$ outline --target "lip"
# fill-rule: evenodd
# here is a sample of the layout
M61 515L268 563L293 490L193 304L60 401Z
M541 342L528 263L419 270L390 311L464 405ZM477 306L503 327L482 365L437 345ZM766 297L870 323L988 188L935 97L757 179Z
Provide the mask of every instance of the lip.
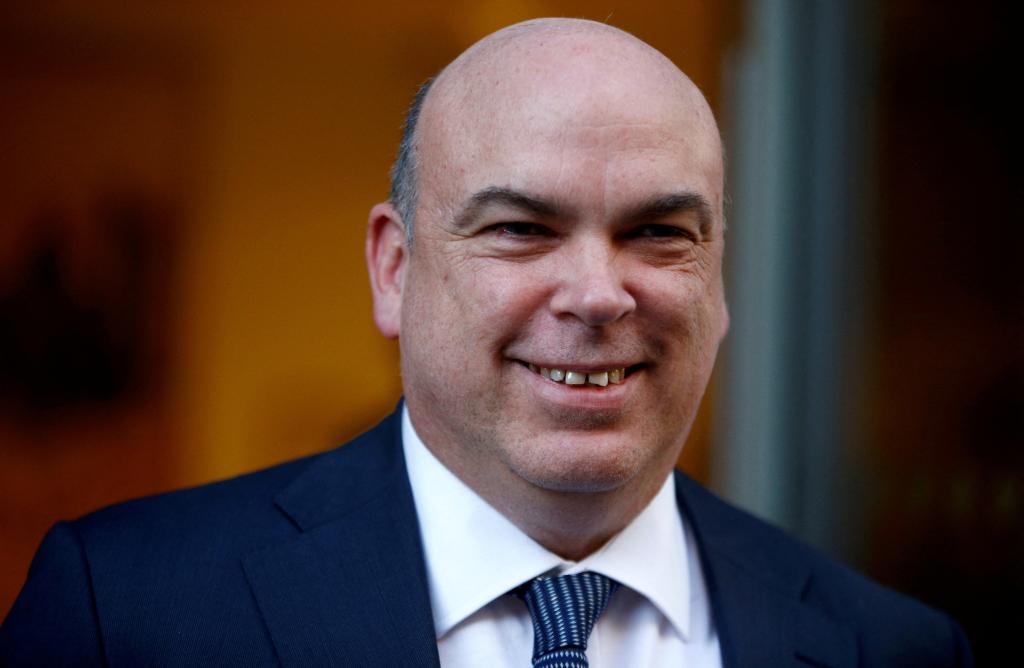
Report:
M639 369L642 365L632 362L618 361L602 362L598 364L589 364L550 362L539 362L531 360L527 361L523 360L514 360L524 366L531 364L539 368L558 369L565 371L573 371L585 373L609 371L619 368L624 368L631 372Z
M517 361L513 364L517 370L513 382L520 382L531 388L542 403L579 411L605 411L625 408L635 391L645 371L645 365L625 365L630 371L621 383L608 385L603 387L591 385L570 386L564 383L551 381L528 369L526 364ZM577 365L562 367L551 365L555 368L563 368L574 371L604 371L615 366Z

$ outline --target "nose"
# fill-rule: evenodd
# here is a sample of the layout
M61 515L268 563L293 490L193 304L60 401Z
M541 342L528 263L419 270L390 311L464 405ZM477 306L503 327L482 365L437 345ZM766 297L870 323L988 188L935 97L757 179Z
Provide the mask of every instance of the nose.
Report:
M604 326L615 322L636 309L636 300L625 284L621 261L617 261L612 248L607 244L595 241L576 248L569 256L560 258L560 283L549 304L556 315L572 315L589 326Z

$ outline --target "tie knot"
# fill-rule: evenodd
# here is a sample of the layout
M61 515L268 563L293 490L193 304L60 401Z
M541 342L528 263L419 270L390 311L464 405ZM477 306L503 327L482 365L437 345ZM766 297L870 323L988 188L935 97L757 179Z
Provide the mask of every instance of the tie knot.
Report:
M582 572L577 574L537 578L527 585L521 594L528 608L534 628L534 647L533 660L534 666L547 666L550 660L558 659L564 665L587 665L585 654L588 639L595 623L607 605L611 595L619 584L602 575L592 572Z

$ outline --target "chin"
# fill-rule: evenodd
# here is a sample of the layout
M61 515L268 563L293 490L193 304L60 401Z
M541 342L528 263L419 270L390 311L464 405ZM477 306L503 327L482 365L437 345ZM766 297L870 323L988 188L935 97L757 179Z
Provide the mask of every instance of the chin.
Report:
M551 448L540 449L508 462L514 473L536 487L554 492L593 493L609 492L619 489L634 480L644 470L650 466L652 462L643 462L643 450L633 447L623 447L618 444L592 443L590 439L576 439L571 443L557 443Z
M559 477L551 476L532 478L524 478L536 487L550 492L580 494L589 494L608 493L620 489L628 482L630 478L616 478L609 476L575 476L571 474Z

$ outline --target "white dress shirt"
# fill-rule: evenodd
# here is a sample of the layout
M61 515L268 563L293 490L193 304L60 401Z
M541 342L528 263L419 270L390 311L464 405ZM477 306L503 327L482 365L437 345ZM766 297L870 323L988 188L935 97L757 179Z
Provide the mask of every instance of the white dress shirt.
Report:
M626 527L601 548L580 562L567 561L532 540L455 476L426 447L413 429L407 409L403 408L403 446L420 526L440 660L442 667L473 666L527 668L532 664L533 628L525 603L508 592L539 575L595 571L621 583L591 634L586 654L592 667L651 666L721 667L719 642L711 618L708 596L693 537L676 506L673 475L669 477L651 503Z

